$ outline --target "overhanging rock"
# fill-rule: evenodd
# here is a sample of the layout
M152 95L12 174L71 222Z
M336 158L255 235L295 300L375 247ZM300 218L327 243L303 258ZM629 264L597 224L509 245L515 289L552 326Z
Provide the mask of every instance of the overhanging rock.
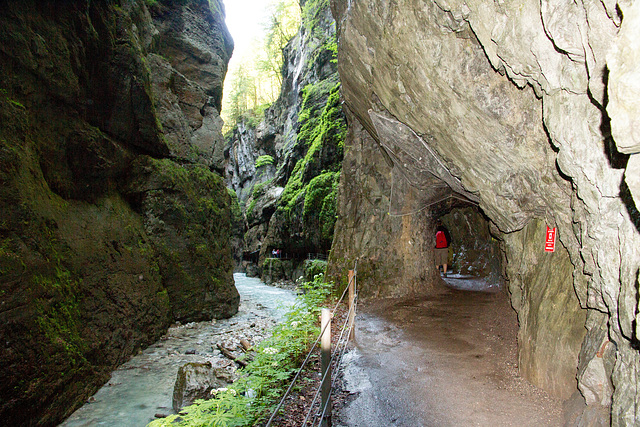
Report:
M390 214L409 214L418 212L426 208L451 199L477 204L479 200L477 196L465 190L459 179L453 176L439 155L418 135L411 128L395 119L389 118L370 109L368 113L377 133L379 143L393 163L393 179L390 198L391 202L390 209Z

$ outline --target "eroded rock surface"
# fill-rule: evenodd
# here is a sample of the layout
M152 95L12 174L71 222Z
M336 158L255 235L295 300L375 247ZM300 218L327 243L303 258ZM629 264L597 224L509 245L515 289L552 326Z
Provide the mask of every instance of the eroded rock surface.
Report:
M385 211L374 203L401 206L392 193L396 177L407 187L405 200L417 200L413 213L433 199L433 177L440 177L446 193L463 197L478 205L494 226L506 255L506 272L513 305L518 310L521 372L533 383L565 399L579 388L590 405L610 406L613 425L631 425L640 417L637 387L640 358L635 319L638 311L637 284L640 261L637 209L631 197L638 197L634 155L620 154L635 152L633 120L635 104L625 91L634 91L638 61L635 54L638 26L634 26L637 4L592 2L567 4L554 1L510 3L479 1L438 0L429 2L373 0L358 2L332 0L332 7L338 26L340 75L346 105L371 137L352 134L343 170L341 203L334 253L337 262L369 254L395 234L381 221L362 221ZM554 254L544 254L545 226L557 227L559 241ZM375 259L376 273L398 264L394 257ZM398 133L380 132L378 118L397 123ZM422 152L433 152L440 165L425 166ZM454 180L444 179L440 167L444 166ZM383 229L373 234L369 225ZM352 184L358 178L361 188Z
M232 378L225 370L218 368L214 368L209 361L204 363L188 363L180 367L178 371L173 393L172 404L174 410L177 414L182 407L191 405L196 399L205 399L210 398L213 390L227 385L232 382Z
M200 163L222 173L224 157L224 143L221 131L223 123L220 115L223 83L233 48L233 42L224 22L223 7L221 1L210 2L197 0L181 6L165 2L151 8L153 26L145 36L151 38L145 41L150 52L146 58L150 73L157 115L163 130L163 135L173 157L193 163Z
M191 320L231 315L237 311L238 295L234 287L229 246L229 197L220 177L211 171L221 167L222 149L218 114L222 83L232 43L224 26L221 2L202 0L151 3L140 0L118 4L111 2L61 2L43 1L3 2L0 8L0 289L0 363L3 367L0 383L0 415L6 425L55 425L69 414L103 383L112 369L158 338L175 318Z

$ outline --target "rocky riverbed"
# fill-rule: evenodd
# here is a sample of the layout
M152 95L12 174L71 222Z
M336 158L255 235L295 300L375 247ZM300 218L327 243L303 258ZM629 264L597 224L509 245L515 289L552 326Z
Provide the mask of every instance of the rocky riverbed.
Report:
M241 338L255 344L268 336L273 325L277 323L295 301L295 292L266 285L258 279L247 277L243 274L235 274L234 278L241 297L239 313L230 319L173 325L159 341L129 360L112 373L111 379L82 407L60 425L67 427L92 426L117 426L132 427L143 426L158 416L171 414L173 389L179 367L187 363L209 363L231 381L236 377L237 364L224 356L217 348L218 344L232 350L239 349Z

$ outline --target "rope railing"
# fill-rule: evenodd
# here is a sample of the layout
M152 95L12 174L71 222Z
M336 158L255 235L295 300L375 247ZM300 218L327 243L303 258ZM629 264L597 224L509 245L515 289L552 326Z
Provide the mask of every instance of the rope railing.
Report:
M354 296L353 302L350 306L344 323L341 328L342 331L335 347L335 351L331 355L330 366L335 363L336 369L339 367L342 356L347 346L348 338L352 336L354 321L347 328L347 323L354 318L356 309L357 295L355 291L357 272L357 258L354 265L353 275L349 277L348 284L345 288L340 298L331 311L330 317L333 318L337 310L350 288L351 288ZM332 325L329 321L322 329L301 365L294 376L289 386L271 415L265 427L270 427L300 376L304 368L310 359L327 329ZM312 402L310 406L310 410L302 425L305 426L312 411L323 384L327 375L332 370L327 368ZM327 401L320 417L320 424L328 407L328 401ZM331 390L335 386L335 376L331 383ZM343 337L346 329L349 332L344 340ZM339 353L339 359L334 357Z

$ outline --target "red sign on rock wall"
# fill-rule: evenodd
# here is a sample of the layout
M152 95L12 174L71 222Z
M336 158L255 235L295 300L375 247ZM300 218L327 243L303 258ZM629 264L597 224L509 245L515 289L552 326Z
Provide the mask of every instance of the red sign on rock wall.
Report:
M546 238L545 249L546 252L554 252L555 248L556 230L555 226L553 229L552 229L547 226Z

